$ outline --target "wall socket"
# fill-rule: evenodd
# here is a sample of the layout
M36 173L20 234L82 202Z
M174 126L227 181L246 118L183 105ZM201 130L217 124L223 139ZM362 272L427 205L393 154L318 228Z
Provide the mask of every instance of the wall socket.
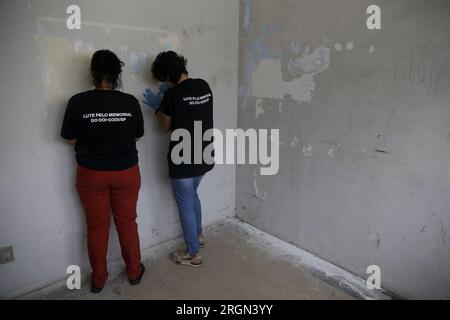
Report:
M12 262L14 259L13 247L11 246L7 247L4 247L0 248L0 265Z

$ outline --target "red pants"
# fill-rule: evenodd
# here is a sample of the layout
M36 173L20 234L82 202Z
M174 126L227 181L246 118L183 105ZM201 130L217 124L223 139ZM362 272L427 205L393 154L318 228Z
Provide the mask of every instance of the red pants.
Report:
M88 169L78 166L76 186L85 211L87 223L88 251L92 272L92 282L95 287L102 288L107 280L107 256L111 209L118 234L121 248L122 256L125 261L127 274L130 279L136 279L140 274L140 265L141 261L140 246L136 220L136 208L140 186L140 174L138 165L129 169L118 171L98 171Z

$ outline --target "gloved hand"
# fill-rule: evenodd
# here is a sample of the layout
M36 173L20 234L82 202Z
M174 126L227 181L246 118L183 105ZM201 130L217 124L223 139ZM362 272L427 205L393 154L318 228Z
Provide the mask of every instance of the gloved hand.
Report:
M143 94L144 98L143 102L150 107L156 111L159 107L161 103L163 95L170 87L167 83L162 83L159 88L159 89L158 93L154 93L151 89L146 89L144 93Z
M151 89L146 89L144 93L143 94L144 98L143 102L150 107L155 110L157 110L158 109L162 99L159 93L155 94Z
M163 94L172 86L170 85L166 82L165 82L161 84L159 88L159 92Z

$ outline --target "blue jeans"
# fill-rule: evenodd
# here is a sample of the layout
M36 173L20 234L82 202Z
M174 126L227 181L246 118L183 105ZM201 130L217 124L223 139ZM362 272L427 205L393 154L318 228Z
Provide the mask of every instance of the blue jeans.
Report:
M192 177L194 178L171 179L173 189L178 209L187 249L191 256L196 255L199 251L198 235L202 235L202 218L201 205L197 190L203 176Z

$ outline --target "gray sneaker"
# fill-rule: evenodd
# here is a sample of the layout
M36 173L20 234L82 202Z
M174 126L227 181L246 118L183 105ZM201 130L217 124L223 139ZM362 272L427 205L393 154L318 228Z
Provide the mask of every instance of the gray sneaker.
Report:
M202 266L202 258L200 254L199 253L194 256L192 256L186 251L178 251L173 253L171 257L174 262L183 265L195 267L197 268Z
M198 239L199 247L202 248L205 246L205 238L203 234L202 234L198 236Z

